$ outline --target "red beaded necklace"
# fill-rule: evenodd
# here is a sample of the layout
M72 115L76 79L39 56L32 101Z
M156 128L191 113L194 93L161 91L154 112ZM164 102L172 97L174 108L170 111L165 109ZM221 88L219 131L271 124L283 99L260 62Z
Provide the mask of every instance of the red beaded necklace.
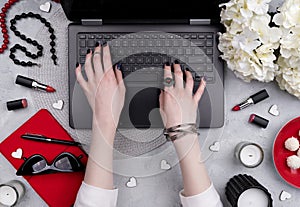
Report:
M0 17L1 17L0 21L1 25L0 24L2 31L1 29L3 36L3 43L0 49L0 54L4 52L8 47L9 39L8 31L6 25L6 14L7 12L13 4L17 2L19 0L10 0L1 8L2 13L0 13Z

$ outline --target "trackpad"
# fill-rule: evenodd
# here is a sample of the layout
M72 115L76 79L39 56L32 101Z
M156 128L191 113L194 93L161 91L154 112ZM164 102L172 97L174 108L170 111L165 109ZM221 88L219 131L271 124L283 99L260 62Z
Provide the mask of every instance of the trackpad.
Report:
M143 87L139 88L133 87L128 87L126 93L126 98L125 103L120 120L120 126L125 127L146 128L155 127L153 128L163 127L161 117L159 111L159 99L160 89L156 87Z

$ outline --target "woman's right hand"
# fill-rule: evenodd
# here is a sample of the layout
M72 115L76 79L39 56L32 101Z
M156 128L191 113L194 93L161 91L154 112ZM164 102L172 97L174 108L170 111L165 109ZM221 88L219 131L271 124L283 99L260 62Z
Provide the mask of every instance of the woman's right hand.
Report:
M165 86L163 92L162 90L159 98L160 104L160 110L163 121L166 128L169 128L177 125L191 123L196 123L197 113L198 104L204 91L206 83L203 77L201 83L195 94L193 96L193 91L194 83L192 75L190 71L185 70L186 80L185 86L184 88L183 73L180 64L175 60L174 69L174 77L175 85L169 86L171 87ZM168 78L172 78L171 66L168 62L164 68L164 79Z

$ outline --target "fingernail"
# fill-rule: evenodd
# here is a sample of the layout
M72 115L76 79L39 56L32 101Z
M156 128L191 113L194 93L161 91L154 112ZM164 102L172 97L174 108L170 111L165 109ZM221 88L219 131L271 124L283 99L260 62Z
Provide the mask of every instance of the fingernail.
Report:
M190 69L189 68L185 68L186 71L190 71Z
M76 65L76 69L79 65L79 64L77 61Z
M166 66L170 66L170 62L166 62L165 64Z
M119 63L117 65L117 69L120 70L121 70L121 65L123 64Z
M95 47L98 47L99 46L99 42L96 42Z
M87 51L87 54L89 54L91 50L89 48Z
M175 64L179 64L179 60L176 59L174 62Z
M105 40L102 44L103 47L107 46L107 42Z

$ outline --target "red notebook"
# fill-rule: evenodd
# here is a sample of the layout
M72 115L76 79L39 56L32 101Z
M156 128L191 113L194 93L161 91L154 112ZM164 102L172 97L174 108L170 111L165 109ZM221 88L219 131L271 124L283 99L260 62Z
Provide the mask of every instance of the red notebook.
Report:
M35 134L40 134L49 137L65 140L73 140L67 132L46 109L43 109L38 112L8 137L0 144L0 151L13 166L17 170L23 164L24 160L15 158L12 157L12 153L21 147L23 153L22 157L28 158L35 154L41 154L47 159L48 163L52 163L56 156L63 152L69 152L78 157L83 154L83 158L80 159L85 166L87 161L87 156L83 150L75 146L71 146L27 140L21 138L21 135L28 133ZM34 189L50 207L69 207L75 202L76 196L84 176L84 172L74 172L70 173L59 173L28 176L24 176L24 177Z

